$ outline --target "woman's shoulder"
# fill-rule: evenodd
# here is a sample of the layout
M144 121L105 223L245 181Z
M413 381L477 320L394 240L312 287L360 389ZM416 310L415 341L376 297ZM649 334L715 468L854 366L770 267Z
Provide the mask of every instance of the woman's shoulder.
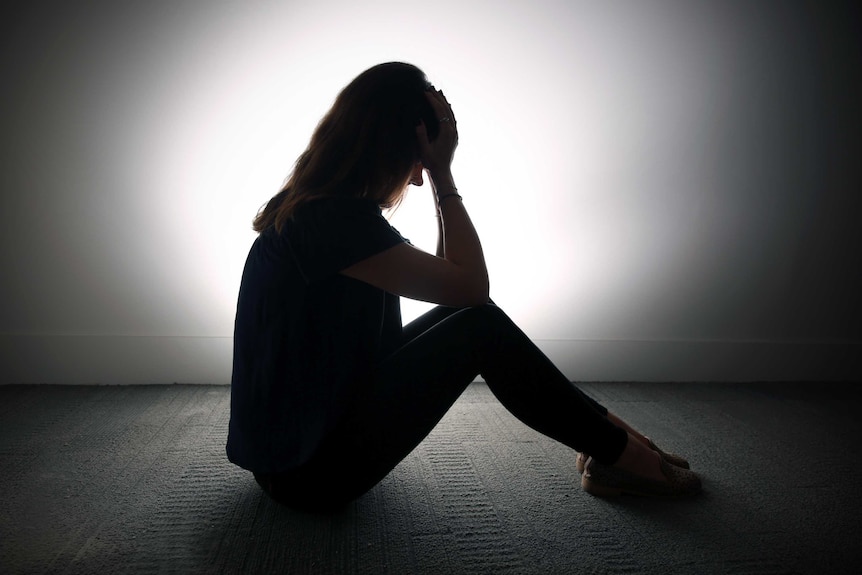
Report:
M279 245L285 242L293 244L343 243L363 242L365 239L396 234L400 236L384 216L380 207L373 201L361 198L341 197L325 197L308 201L297 208L278 230L272 225L261 232L262 241Z

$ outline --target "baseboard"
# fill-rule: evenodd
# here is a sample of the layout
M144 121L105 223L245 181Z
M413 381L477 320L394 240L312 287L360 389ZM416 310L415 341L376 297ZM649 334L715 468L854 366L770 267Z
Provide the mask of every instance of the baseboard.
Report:
M120 385L190 383L225 384L230 383L233 337L225 337L62 335L0 335L0 352L3 362L0 384L22 383L77 384L105 384Z
M862 342L717 341L537 340L537 344L572 381L862 381ZM57 335L32 335L2 334L0 338L0 384L111 384L115 385L193 383L228 384L231 376L232 337Z
M862 381L862 342L727 340L539 340L535 343L572 381L710 381L714 382L789 381Z

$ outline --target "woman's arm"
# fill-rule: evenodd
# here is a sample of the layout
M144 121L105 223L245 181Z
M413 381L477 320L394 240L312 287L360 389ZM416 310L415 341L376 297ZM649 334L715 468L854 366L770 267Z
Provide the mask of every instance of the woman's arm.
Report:
M390 292L410 298L456 307L466 307L487 303L489 296L489 280L480 241L462 201L456 197L447 197L440 204L445 258L434 256L405 243L391 248L357 263L341 272L345 275L355 278ZM435 186L440 196L447 194L451 187Z
M486 304L489 297L489 280L482 249L477 233L455 186L450 167L457 141L457 131L453 113L441 92L431 90L427 95L441 122L440 133L434 142L429 142L423 123L417 129L421 160L428 173L440 217L440 237L438 241L438 256L434 256L406 244L396 246L357 263L341 272L346 275L399 295L449 306L462 307Z
M444 233L442 221L442 217L438 209L435 205L435 217L437 221L437 231L436 256L441 258L445 258L444 239ZM436 203L436 196L435 201Z

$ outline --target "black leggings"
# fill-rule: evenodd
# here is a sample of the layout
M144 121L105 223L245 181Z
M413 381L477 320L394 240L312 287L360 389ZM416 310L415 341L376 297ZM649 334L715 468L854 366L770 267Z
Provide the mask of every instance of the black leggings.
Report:
M495 304L463 309L437 307L404 327L404 345L378 364L374 385L348 412L341 422L306 464L287 473L255 476L262 488L275 500L298 509L324 511L340 508L372 488L424 439L477 375L481 375L492 392L509 411L530 427L576 450L589 453L599 461L610 464L618 459L627 442L627 432L608 421L606 409L577 389Z

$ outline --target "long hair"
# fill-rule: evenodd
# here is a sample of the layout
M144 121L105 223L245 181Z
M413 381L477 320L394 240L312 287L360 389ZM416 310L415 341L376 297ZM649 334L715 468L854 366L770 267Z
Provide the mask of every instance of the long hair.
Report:
M305 151L299 156L289 177L283 187L258 213L253 222L254 230L260 232L272 225L278 231L302 204L318 198L341 196L371 199L382 208L391 207L399 202L408 184L408 179L419 157L415 128L423 120L430 139L434 139L439 131L435 114L424 93L430 86L423 72L411 64L392 62L377 65L363 72L342 90L331 107L318 124Z

